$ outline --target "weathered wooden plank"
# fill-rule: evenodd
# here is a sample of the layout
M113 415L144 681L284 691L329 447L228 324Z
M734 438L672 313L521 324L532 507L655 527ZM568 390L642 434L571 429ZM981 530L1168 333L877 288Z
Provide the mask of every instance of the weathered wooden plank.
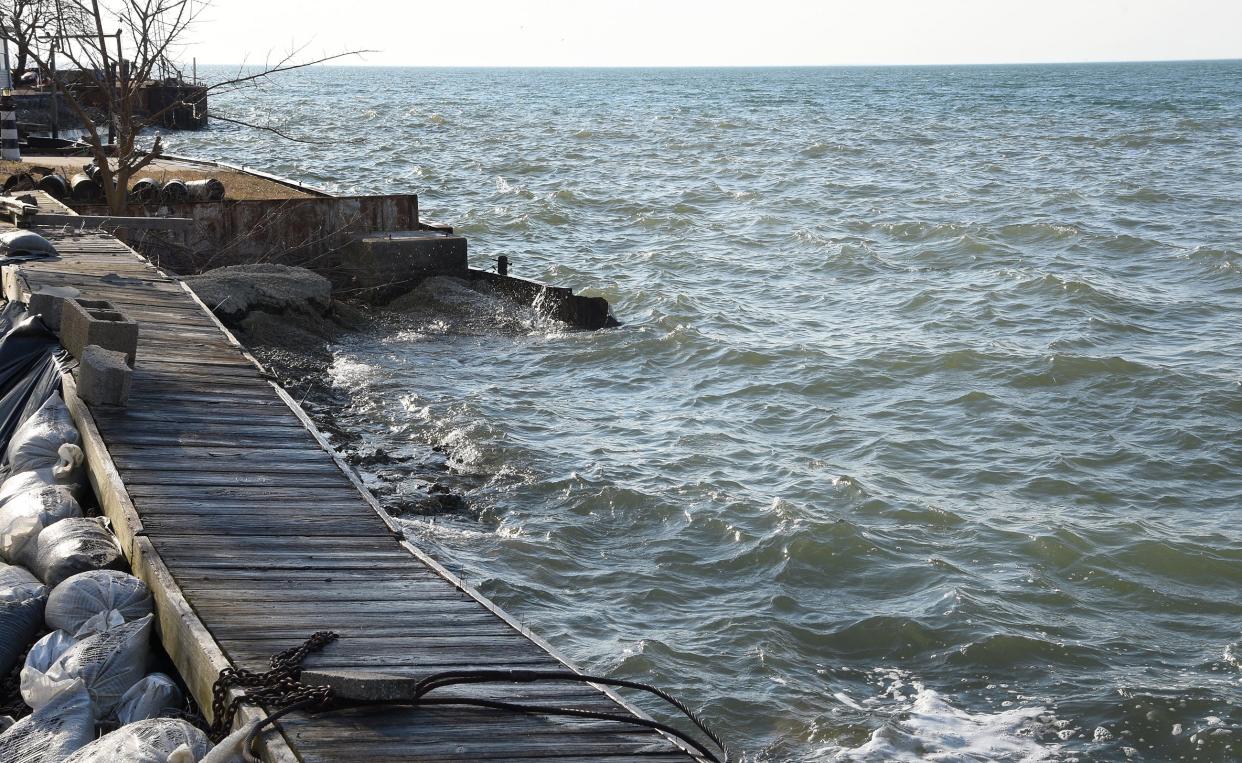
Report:
M295 526L303 537L321 536L334 538L373 537L378 530L383 528L382 523L369 523L359 520L356 514L335 514L307 516L291 513L256 517L251 513L238 513L211 515L206 517L194 512L166 513L144 510L143 515L144 526L153 534L175 533L184 536L189 543L205 536L246 536L270 532L274 519Z
M240 447L251 447L258 450L281 450L285 449L302 450L308 444L280 436L231 434L226 431L214 432L183 431L179 432L157 432L150 434L125 434L124 441L126 445L161 447L181 444L198 447L225 447L233 445ZM109 432L109 435L118 435L120 432ZM120 437L111 437L115 441Z
M132 460L139 460L150 468L152 459L162 463L173 463L206 460L219 464L252 463L256 455L254 447L165 445L127 444L112 444L108 449L117 464ZM300 442L285 450L274 461L282 464L332 462L328 454L315 445Z
M101 413L97 418L110 424L120 424L130 421L140 426L150 423L167 424L217 424L221 425L252 424L267 426L287 426L301 431L302 423L285 411L261 405L242 403L229 404L209 403L196 410L163 405L153 411L135 408L116 409Z
M228 488L257 487L286 488L309 487L337 487L344 483L339 474L324 470L317 473L269 473L254 471L231 473L209 472L122 470L124 480L132 487L151 485L162 486L169 484L185 487L196 486Z

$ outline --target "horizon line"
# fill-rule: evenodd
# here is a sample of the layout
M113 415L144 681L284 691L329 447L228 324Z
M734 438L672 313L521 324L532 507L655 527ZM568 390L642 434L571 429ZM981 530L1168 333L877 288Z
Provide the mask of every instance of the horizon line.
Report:
M948 68L981 67L1056 66L1137 64L1208 63L1231 63L1242 62L1242 56L1222 58L1103 59L1067 60L1038 60L991 62L901 63L777 64L424 64L352 63L348 64L330 63L310 64L314 67L335 68L400 68L423 69L613 69L621 70L662 69L839 69L862 68ZM259 67L262 64L198 62L202 66Z

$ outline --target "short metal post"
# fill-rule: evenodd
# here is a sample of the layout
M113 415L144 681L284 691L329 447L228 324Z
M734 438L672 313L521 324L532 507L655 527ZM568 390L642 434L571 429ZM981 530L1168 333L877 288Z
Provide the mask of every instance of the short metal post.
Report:
M509 258L504 255L499 255L496 261L497 265L497 273L502 276L507 276L509 268Z
M20 161L21 159L14 101L10 89L6 88L0 94L0 159L8 161Z

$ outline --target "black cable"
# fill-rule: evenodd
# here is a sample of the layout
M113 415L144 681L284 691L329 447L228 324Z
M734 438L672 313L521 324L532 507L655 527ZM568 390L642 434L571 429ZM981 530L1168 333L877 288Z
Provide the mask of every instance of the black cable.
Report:
M730 763L730 752L726 744L686 705L663 690L641 682L581 674L571 671L548 671L521 669L492 669L444 671L430 675L416 683L411 696L384 700L357 700L336 696L331 687L302 685L296 677L306 654L337 638L335 633L319 632L302 645L274 656L271 661L272 671L260 675L234 668L223 670L213 689L213 708L217 723L234 715L241 701L259 702L284 699L288 703L253 726L243 740L242 753L245 763L257 763L251 748L263 729L290 712L304 708L312 713L345 707L379 705L443 706L473 706L521 713L596 719L638 726L662 732L687 744L712 763ZM632 714L464 697L427 697L437 689L460 685L494 683L531 683L540 681L561 681L596 684L645 691L662 699L679 710L718 747L723 758L719 757L693 736L664 723ZM251 690L234 699L225 712L225 696L233 683Z
M680 701L657 687L639 682L582 674L570 671L519 670L461 670L440 672L423 679L416 685L415 695L420 698L429 692L441 687L462 684L506 682L515 683L528 683L547 680L554 680L607 685L645 691L659 697L678 709L701 731L728 756L728 748L689 707Z
M633 715L608 713L583 709L538 705L474 698L422 698L414 702L415 706L446 705L463 705L505 710L530 714L555 715L613 721L648 728L669 734L685 742L713 763L729 763L728 751L724 746L720 745L725 757L721 759L694 737L667 724Z

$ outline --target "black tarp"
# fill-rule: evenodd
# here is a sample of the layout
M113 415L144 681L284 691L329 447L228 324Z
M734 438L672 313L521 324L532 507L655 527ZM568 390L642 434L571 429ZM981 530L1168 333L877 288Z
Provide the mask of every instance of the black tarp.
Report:
M0 442L6 445L17 427L38 409L61 385L60 363L67 358L56 336L37 315L29 315L20 303L10 302L0 312L0 330L4 331L0 339Z

